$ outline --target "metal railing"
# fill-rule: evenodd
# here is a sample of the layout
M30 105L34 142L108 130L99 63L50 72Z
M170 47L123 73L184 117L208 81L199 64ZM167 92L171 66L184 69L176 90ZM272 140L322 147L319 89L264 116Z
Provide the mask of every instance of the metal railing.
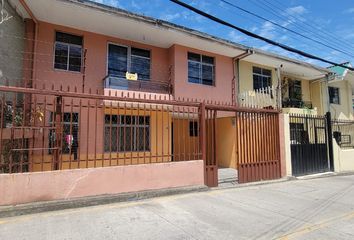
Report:
M341 148L354 148L354 120L345 120L336 119L332 120L332 127L333 137Z
M116 89L121 90L140 91L145 92L149 92L165 94L171 94L172 92L172 86L169 82L165 82L152 80L128 80L123 78L112 76L106 76L104 79L104 88Z
M247 91L240 93L238 97L239 101L238 102L240 106L250 108L260 108L277 109L277 104L276 89L275 85L270 87L262 88L260 89Z
M151 98L143 98L108 96L103 94L81 93L59 90L40 89L0 86L0 121L7 119L0 129L0 173L17 173L60 170L82 168L92 168L196 160L204 160L208 187L217 185L218 154L222 154L217 141L226 137L232 137L238 149L238 155L235 159L239 168L239 183L280 177L279 134L278 111L270 109L254 109L238 107L232 104L223 104L212 102L199 102L191 100L172 100L165 96L155 96ZM217 125L222 126L224 118L235 127L234 131L221 131Z
M287 99L282 101L282 107L285 108L304 108L313 109L313 107L312 102L308 101L304 101L295 99Z

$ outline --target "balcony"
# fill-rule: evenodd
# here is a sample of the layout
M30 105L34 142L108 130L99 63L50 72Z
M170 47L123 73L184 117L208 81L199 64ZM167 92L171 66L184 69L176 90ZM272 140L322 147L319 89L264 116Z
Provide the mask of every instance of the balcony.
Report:
M286 99L282 101L283 114L284 113L292 114L309 115L317 115L318 113L317 108L313 108L312 102L299 100L295 99Z
M312 103L308 101L304 101L295 99L284 99L282 103L283 108L302 108L311 109L313 108Z
M111 76L108 76L104 78L104 88L107 89L123 90L130 91L134 91L151 93L162 94L168 94L168 95L172 93L172 85L168 82L155 81L143 80L128 80L123 78Z

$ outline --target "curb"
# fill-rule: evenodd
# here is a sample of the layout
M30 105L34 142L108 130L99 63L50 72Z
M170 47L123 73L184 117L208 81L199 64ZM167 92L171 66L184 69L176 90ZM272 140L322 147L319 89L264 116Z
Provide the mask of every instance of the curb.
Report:
M284 177L284 178L272 180L268 180L255 182L246 183L238 184L238 183L234 185L230 186L224 186L226 187L221 186L212 188L210 188L210 190L217 191L221 190L234 189L241 188L258 186L274 184L286 182L290 181L297 180L296 178L292 177Z
M0 219L3 218L13 217L25 215L34 214L45 212L64 210L69 209L86 207L116 203L123 202L135 201L159 197L174 195L185 194L197 192L204 192L210 189L206 186L195 186L191 187L173 188L166 189L145 191L130 193L126 193L114 195L104 195L81 198L72 199L68 200L64 200L41 202L9 206L0 207Z
M350 176L354 175L354 172L324 172L326 173L321 173L309 175L304 176L296 177L296 180L310 180L324 178L338 177L343 176Z

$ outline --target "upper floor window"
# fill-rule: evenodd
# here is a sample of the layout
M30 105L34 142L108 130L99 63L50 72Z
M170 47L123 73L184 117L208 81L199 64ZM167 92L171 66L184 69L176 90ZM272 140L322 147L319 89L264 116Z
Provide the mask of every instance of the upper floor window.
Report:
M150 51L142 49L131 47L122 46L111 44L109 44L108 49L108 75L116 76L117 77L126 78L126 72L137 74L139 80L150 80L150 61L151 63L150 55Z
M188 53L188 82L201 84L213 86L215 83L215 71L214 58L212 57L202 55L193 53Z
M253 84L254 90L256 90L266 88L271 86L272 82L272 71L270 70L257 67L253 67Z
M339 88L333 87L329 87L329 95L330 103L333 104L340 104L340 93Z
M302 88L301 81L297 80L289 80L289 99L297 101L301 101L302 99Z
M54 65L55 69L59 69L69 71L80 72L82 63L82 54L83 38L80 36L73 35L60 32L56 32L55 47L55 61Z

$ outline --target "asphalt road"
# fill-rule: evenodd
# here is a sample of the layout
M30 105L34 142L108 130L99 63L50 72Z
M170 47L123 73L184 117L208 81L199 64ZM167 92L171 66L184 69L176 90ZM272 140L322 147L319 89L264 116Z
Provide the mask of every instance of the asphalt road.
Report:
M0 240L28 239L32 240L45 239L307 239L354 239L354 176L338 176L309 180L300 180L249 187L228 189L159 198L135 202L123 203L37 214L4 219L0 219Z

